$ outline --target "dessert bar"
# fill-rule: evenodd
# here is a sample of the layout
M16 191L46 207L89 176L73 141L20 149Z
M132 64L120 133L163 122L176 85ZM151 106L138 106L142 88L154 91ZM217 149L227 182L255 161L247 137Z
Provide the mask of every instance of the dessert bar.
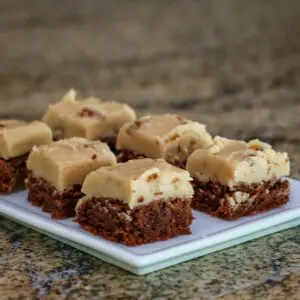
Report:
M110 167L101 168L89 174L83 183L83 191L86 196L79 200L76 209L76 221L86 230L112 241L122 243L130 246L139 245L156 241L169 239L178 235L191 233L190 227L192 220L191 200L193 195L193 190L188 172L173 166L161 159L154 160L147 158L133 160Z
M211 136L206 130L205 126L197 122L193 122L177 115L168 114L162 115L145 116L133 122L126 124L121 128L117 137L116 147L121 151L118 157L118 162L126 162L127 160L144 157L153 158L162 158L170 163L179 167L185 167L187 157L195 150L201 148L205 148L212 144L212 140Z
M224 219L236 219L243 216L259 213L282 205L288 201L289 195L289 182L282 177L289 175L290 169L290 163L287 153L283 153L275 152L269 145L258 140L253 140L248 142L232 140L219 137L215 137L212 146L207 149L200 149L195 151L187 160L187 169L193 178L194 194L192 205L193 208Z
M28 123L23 121L13 120L1 120L0 123L0 193L8 194L17 188L24 188L24 181L27 175L26 162L28 155L34 145L49 144L52 140L52 133L50 128L44 123L39 121L35 121Z
M87 98L80 101L76 100L76 93L74 90L70 90L63 98L60 102L50 105L42 120L47 123L53 130L55 140L77 136L91 140L99 140L108 142L111 147L115 147L115 141L116 135L120 127L127 122L133 121L136 117L134 110L126 104L121 103L114 101L104 101L94 98Z
M32 204L42 207L43 211L50 212L53 218L67 218L75 215L74 209L79 198L83 196L81 189L82 184L87 174L92 171L104 166L114 165L117 162L115 156L106 144L99 141L89 141L82 138L75 137L69 139L61 140L44 146L34 147L28 158L27 166L29 171L27 181L28 195L28 199Z

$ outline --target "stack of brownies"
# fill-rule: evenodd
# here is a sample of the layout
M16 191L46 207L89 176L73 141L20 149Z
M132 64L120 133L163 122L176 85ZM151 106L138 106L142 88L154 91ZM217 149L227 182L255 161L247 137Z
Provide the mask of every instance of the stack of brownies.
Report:
M211 136L204 125L177 115L170 114L146 116L136 119L135 111L128 105L114 101L105 101L95 98L76 100L76 91L70 90L61 101L50 106L41 121L26 122L14 120L0 120L0 192L6 194L24 187L24 182L28 190L28 200L34 205L39 206L54 218L62 218L75 217L75 221L88 231L112 241L132 246L168 239L183 234L191 234L190 226L193 220L192 208L220 218L230 220L257 213L281 206L287 202L289 197L289 181L283 177L290 175L290 163L287 153L280 153L273 150L271 146L258 140L244 141Z

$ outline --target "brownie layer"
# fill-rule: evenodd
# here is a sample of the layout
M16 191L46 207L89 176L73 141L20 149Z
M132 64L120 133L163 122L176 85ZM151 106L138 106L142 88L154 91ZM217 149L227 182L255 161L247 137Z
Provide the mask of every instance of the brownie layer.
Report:
M248 215L252 215L278 207L286 203L289 197L289 183L287 180L267 181L257 184L245 185L247 184L241 184L233 188L217 183L209 181L205 183L194 179L192 183L193 185L195 194L192 203L192 207L197 210L208 213L214 216L229 220L236 219ZM238 195L245 195L249 194L245 200L245 198L241 201L233 198Z
M42 211L51 213L52 218L62 219L75 216L75 207L79 199L84 195L81 191L81 185L73 185L61 192L57 190L46 181L41 178L37 178L30 172L28 176L27 182L28 194L28 199L33 205L42 207Z
M130 160L137 159L145 158L145 156L134 151L128 149L124 149L122 150L121 150L117 157L117 161L118 163L122 163L126 162ZM178 161L171 164L173 165L180 168L185 169L186 161L182 162Z
M52 128L53 140L54 141L58 141L62 139L64 139L64 134L63 129L59 128L54 128L53 130Z
M182 169L186 169L186 160L184 161L174 161L173 163L169 162L170 163L175 166Z
M28 155L28 154L12 158L8 160L0 159L0 193L8 194L9 193L13 191L11 190L18 188L22 189L25 186L24 181L27 175L26 162Z
M107 136L103 138L99 138L99 140L105 143L107 143L111 150L112 151L115 153L117 152L116 149L116 136L110 135L112 136ZM58 129L53 129L53 139L54 141L58 141L63 139L65 138L63 132L63 131L64 130L56 128Z
M156 200L146 205L137 206L136 208L130 209L127 203L115 199L99 198L93 198L84 200L77 209L76 221L86 230L96 235L99 235L109 240L131 246L139 245L156 241L165 240L183 234L190 234L191 232L189 227L193 218L190 204L190 200L184 199L177 199L165 201L163 200Z
M118 155L117 158L117 162L120 163L124 163L130 160L138 159L142 158L146 158L145 156L134 151L127 149L122 149Z
M116 136L110 135L112 136L107 136L103 138L100 138L101 141L105 143L107 143L110 148L112 152L116 153L117 152L116 147Z

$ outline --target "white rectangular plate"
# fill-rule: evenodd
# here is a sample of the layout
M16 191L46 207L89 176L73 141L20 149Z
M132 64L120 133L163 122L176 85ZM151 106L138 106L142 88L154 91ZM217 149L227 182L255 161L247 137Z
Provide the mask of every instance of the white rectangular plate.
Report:
M81 229L78 224L74 223L71 218L64 220L52 220L47 213L43 213L40 208L32 206L27 200L27 192L23 191L6 196L0 197L0 214L41 232L60 241L99 258L107 262L125 269L135 274L142 275L225 248L294 226L300 225L300 181L290 179L291 187L290 199L288 203L280 208L261 214L249 217L245 217L235 221L224 221L193 210L195 219L192 225L192 234L178 237L167 241L153 243L141 246L133 247L129 247L108 241L100 237L91 234Z

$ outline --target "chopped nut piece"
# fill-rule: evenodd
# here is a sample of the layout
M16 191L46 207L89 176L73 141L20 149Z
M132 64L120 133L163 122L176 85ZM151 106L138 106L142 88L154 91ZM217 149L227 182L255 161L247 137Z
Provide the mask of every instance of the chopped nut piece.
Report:
M180 180L180 179L176 177L176 179L175 177L172 181L172 184L175 184L179 182Z
M142 203L144 201L144 197L142 196L140 196L137 200L138 203Z
M84 108L80 111L79 116L82 117L91 117L95 115L95 112L87 108Z
M153 174L152 174L147 177L147 181L150 181L157 180L159 176L159 174L155 173Z

